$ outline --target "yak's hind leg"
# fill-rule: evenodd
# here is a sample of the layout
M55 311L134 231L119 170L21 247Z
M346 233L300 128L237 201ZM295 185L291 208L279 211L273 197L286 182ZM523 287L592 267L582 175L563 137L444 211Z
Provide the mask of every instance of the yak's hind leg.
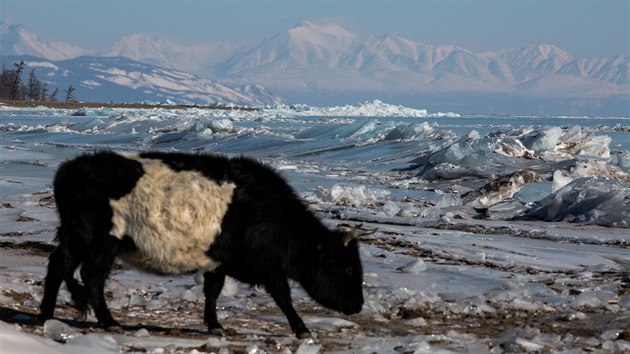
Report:
M211 272L206 272L204 275L204 288L205 302L204 321L207 325L210 334L218 336L222 336L225 334L222 326L218 321L216 310L216 301L224 285L225 275L223 274Z
M71 274L65 278L65 282L69 292L71 293L71 297L74 303L75 308L81 313L81 317L83 320L87 317L88 305L87 293L85 287L74 278L74 269L76 269L75 266Z
M118 322L114 320L107 306L104 295L104 286L114 263L120 240L112 236L106 235L97 235L93 241L89 250L87 250L81 270L81 276L87 296L88 301L94 312L99 323L105 327L119 326Z
M75 269L72 269L72 258L65 245L58 245L55 249L49 256L49 261L47 273L45 279L43 300L40 305L40 310L39 319L43 322L49 319L53 318L59 289L68 272L72 273Z
M64 232L64 228L59 228L58 233L58 238L61 242L49 256L49 261L47 273L45 280L44 293L41 305L39 318L43 322L53 317L57 298L60 287L63 281L65 281L77 309L84 314L87 310L87 301L84 288L77 281L74 277L74 273L76 269L82 262L81 252L75 248L70 247L68 240L70 238Z

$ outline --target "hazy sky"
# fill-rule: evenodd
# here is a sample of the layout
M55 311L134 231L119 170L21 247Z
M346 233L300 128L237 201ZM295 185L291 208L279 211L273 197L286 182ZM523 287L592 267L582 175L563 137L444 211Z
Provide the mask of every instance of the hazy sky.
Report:
M106 49L123 36L138 32L165 37L184 43L225 40L250 43L269 38L279 32L295 25L302 19L320 24L333 22L361 36L376 36L389 33L401 35L420 42L432 44L453 44L478 52L508 48L519 48L534 44L545 43L554 44L577 56L598 57L629 54L630 0L503 0L471 1L457 0L423 1L392 0L388 1L355 0L283 1L253 0L191 0L169 1L127 0L0 0L0 17L22 24L51 41L61 41L96 50Z

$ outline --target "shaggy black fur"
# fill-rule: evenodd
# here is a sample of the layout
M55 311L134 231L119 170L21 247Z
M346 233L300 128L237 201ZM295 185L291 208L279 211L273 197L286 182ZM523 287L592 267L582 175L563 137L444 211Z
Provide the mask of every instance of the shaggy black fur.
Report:
M299 337L307 337L310 333L292 305L288 278L298 281L311 297L322 305L349 314L360 312L363 304L362 285L362 268L359 256L357 239L344 244L345 232L328 230L306 207L283 178L270 168L248 158L229 159L223 156L152 152L140 154L142 158L159 159L176 171L193 170L217 182L233 182L236 186L232 201L222 222L222 230L206 253L222 265L214 271L204 274L205 311L204 320L212 334L221 334L223 330L217 319L216 302L227 274L245 283L263 285L286 316L293 331ZM118 199L131 191L143 173L142 164L111 152L101 152L82 156L62 164L56 175L54 185L61 225L58 230L59 245L50 256L40 317L41 321L52 318L59 287L64 280L78 309L84 312L91 305L99 322L105 326L117 325L105 303L103 288L117 254L135 246L128 237L121 240L109 235L112 225L112 211L109 205L109 199ZM81 285L73 276L75 269L81 265ZM210 197L191 194L191 198Z

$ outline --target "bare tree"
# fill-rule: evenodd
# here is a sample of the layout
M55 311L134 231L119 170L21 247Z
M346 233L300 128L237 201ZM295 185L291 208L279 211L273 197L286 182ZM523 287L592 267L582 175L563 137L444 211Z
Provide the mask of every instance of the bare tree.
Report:
M24 61L20 61L20 64L16 63L14 64L15 68L15 72L12 84L11 86L10 97L9 97L11 100L19 98L18 96L21 80L21 75L23 71L24 65Z
M32 69L29 75L29 77L26 94L28 99L36 101L42 100L41 95L42 88L42 84L41 81L39 81L35 75L35 69Z
M10 94L10 81L12 84L12 71L7 69L5 65L3 64L2 68L2 72L0 74L0 97L3 99L8 99Z
M50 101L57 101L57 97L59 89L57 88L55 88L51 94L49 98Z
M47 83L43 83L41 86L41 95L40 99L43 101L47 101L48 87Z
M0 99L19 100L23 100L27 99L37 101L46 100L49 91L47 83L40 81L36 76L35 69L31 69L26 85L22 80L22 74L25 67L24 61L22 61L13 63L14 69L7 69L3 64L0 73ZM75 89L70 89L70 98L75 99L71 92ZM57 93L55 92L55 99Z
M66 95L65 102L67 103L72 102L76 102L76 98L73 96L73 92L76 90L71 86L73 85L69 85L67 89L63 91L67 94Z

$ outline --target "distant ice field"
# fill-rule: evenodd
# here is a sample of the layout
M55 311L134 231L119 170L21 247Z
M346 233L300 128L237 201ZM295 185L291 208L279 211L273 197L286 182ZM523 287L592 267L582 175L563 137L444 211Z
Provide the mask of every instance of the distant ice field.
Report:
M52 178L59 163L80 153L97 149L188 151L252 156L269 163L282 172L296 189L318 208L347 211L354 218L366 217L364 205L378 205L380 209L369 213L371 219L383 217L406 218L420 215L426 219L440 218L450 208L469 217L486 217L504 219L523 216L547 220L572 220L605 225L616 224L609 218L623 215L604 211L609 205L605 202L595 205L585 199L584 207L598 210L579 210L570 215L561 215L553 211L561 205L544 205L544 199L575 179L572 194L585 190L618 206L617 210L629 211L627 196L620 200L607 198L605 193L623 192L630 179L630 117L463 116L456 113L435 113L372 101L358 105L337 107L283 106L262 108L254 111L189 109L185 110L154 109L150 110L116 109L111 108L70 110L0 108L0 175ZM498 184L493 193L482 187L494 181ZM582 178L597 178L597 183L578 182ZM518 174L528 171L536 175L524 178ZM569 194L558 198L571 205ZM6 184L0 191L16 187ZM411 202L426 205L410 207Z
M360 123L371 119L387 125L428 123L441 129L460 135L474 129L483 134L512 129L529 127L533 128L548 127L579 126L590 132L601 132L611 137L611 147L617 150L630 150L630 117L574 117L500 116L462 115L438 117L434 116L416 117L394 116L379 116L377 111L371 116L335 116L322 112L321 116L293 116L284 111L275 112L271 109L261 110L260 118L250 112L237 113L231 112L217 112L207 115L194 110L177 115L168 114L159 118L160 111L147 114L146 120L162 121L168 118L182 121L209 116L215 118L225 117L232 120L234 125L246 128L261 128L279 128L294 131L310 126L324 125L329 126L344 126L353 123ZM115 109L87 109L83 111L42 109L38 110L0 109L0 137L4 140L14 138L18 140L29 139L29 133L33 133L44 142L63 142L73 143L82 139L75 134L88 135L97 135L101 127L101 134L112 133L103 128L114 120L120 119L123 111ZM139 132L128 131L137 138ZM74 114L87 114L84 116L71 116ZM122 139L125 135L123 131L119 131ZM73 134L64 136L64 132ZM274 115L278 121L273 121ZM324 134L317 137L326 137Z

